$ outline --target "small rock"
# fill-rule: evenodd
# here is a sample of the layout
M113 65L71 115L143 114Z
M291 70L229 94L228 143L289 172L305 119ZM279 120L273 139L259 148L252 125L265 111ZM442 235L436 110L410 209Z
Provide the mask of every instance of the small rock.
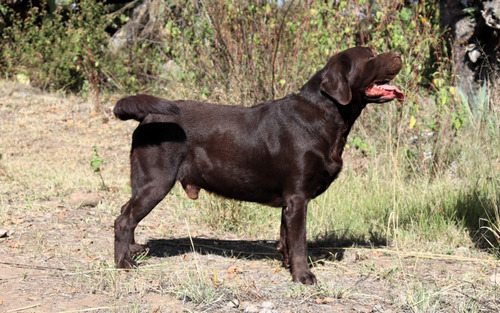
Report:
M275 306L273 302L269 301L266 301L262 303L261 306L263 308L269 309L273 309Z
M233 299L227 303L226 306L229 308L235 308L239 306L239 302L238 299Z
M8 237L7 230L3 229L0 229L0 238L7 237Z
M70 195L68 201L69 205L80 207L78 208L85 207L94 207L98 205L102 200L102 196L100 194L96 193L84 193L78 192Z

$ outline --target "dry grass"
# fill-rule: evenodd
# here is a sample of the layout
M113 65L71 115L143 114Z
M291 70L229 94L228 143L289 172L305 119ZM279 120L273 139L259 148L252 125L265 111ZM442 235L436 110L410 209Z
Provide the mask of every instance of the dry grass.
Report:
M137 240L151 245L149 255L142 256L140 269L128 272L115 269L112 262L113 220L129 196L128 177L128 154L134 122L121 122L112 118L107 110L101 113L92 112L92 105L78 98L42 94L23 85L0 81L0 117L2 121L2 136L0 140L0 228L5 229L8 235L0 239L0 312L239 312L243 311L268 312L491 312L500 309L498 300L499 264L492 256L474 249L467 234L448 225L442 229L451 233L434 240L412 233L423 228L406 229L390 226L399 234L397 246L382 247L369 246L387 230L389 215L378 218L375 202L391 196L392 186L368 176L348 170L333 190L311 204L309 224L310 238L318 238L311 248L311 259L320 282L319 286L309 287L291 283L289 273L281 267L274 240L278 237L279 210L248 204L235 204L239 212L229 212L218 199L204 194L198 202L187 200L178 187L142 222L137 231ZM89 165L93 145L99 146L99 154L104 160L102 172L108 190L100 191L100 179ZM77 193L99 195L100 203L82 208L72 197ZM229 222L221 224L209 218L211 206L229 216ZM377 189L366 192L342 188L356 181L358 186L374 183ZM422 202L436 200L435 194L422 194ZM369 227L383 232L370 237ZM350 227L351 231L342 238L343 227ZM328 230L338 235L326 239ZM406 202L400 200L402 215ZM331 204L342 203L342 208ZM368 195L376 200L367 201Z

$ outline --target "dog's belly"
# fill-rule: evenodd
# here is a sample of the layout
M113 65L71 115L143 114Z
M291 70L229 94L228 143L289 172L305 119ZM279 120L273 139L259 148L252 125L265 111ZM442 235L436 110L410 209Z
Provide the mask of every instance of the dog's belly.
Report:
M220 166L209 166L199 167L184 161L180 168L177 180L180 181L189 198L193 199L197 199L200 188L224 197L244 201L255 202L277 207L283 206L283 189L277 177L269 177L267 173L256 170L242 168L235 165L219 167Z
M208 184L201 188L227 198L251 202L259 203L275 207L281 207L284 205L282 196L278 193L275 193L269 190L259 189L251 189L249 188L244 190L244 188L237 190L231 187L225 186L221 186L212 184Z
M203 179L203 174L198 177L184 177L179 179L189 198L194 199L198 199L198 194L201 189L217 194L224 197L232 199L259 203L277 207L283 206L282 191L267 189L254 184L237 182L236 180L223 177L210 177L209 181Z

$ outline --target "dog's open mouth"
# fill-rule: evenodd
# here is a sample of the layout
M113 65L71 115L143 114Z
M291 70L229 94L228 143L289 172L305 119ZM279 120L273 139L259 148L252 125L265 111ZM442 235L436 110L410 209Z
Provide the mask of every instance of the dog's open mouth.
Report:
M396 99L401 103L404 99L404 94L396 87L387 83L389 82L375 82L368 86L365 92L366 96L370 99L376 99L383 102L392 100Z

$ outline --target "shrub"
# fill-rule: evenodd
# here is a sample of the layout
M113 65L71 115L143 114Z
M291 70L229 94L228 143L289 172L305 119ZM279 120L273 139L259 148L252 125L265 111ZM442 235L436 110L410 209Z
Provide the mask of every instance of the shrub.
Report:
M94 85L97 89L103 79L98 70L105 62L103 47L106 45L107 37L105 30L106 24L101 18L104 12L102 4L84 0L79 4L79 8L69 11L69 16L66 20L62 11L60 10L50 14L44 9L36 7L32 8L25 19L15 18L12 26L5 28L5 41L2 46L3 70L10 74L16 74L20 73L29 77L31 84L44 89L80 91L84 86Z
M437 17L437 4L422 4L418 2L405 6L403 1L394 1L389 5L383 1L373 3L366 1L316 1L309 4L295 1L275 2L228 0L214 0L201 5L197 2L171 1L171 8L183 7L182 14L166 23L165 49L171 53L174 59L184 70L184 80L194 85L204 96L212 97L217 87L226 93L237 94L237 99L247 104L279 97L297 90L314 72L322 67L330 55L355 45L369 45L379 52L390 50L402 52L406 63L400 79L405 87L414 93L419 83L429 84L435 71L443 69L442 61L431 57L436 50L441 50Z
M25 19L12 18L13 12L3 14L13 21L13 25L4 29L1 70L9 76L20 74L27 75L34 86L57 90L85 91L102 89L129 92L147 89L168 90L169 84L179 81L195 90L199 97L217 97L223 94L233 94L236 100L247 104L279 97L297 90L310 75L324 65L326 59L334 53L355 45L370 45L378 51L394 50L401 52L405 59L405 66L399 80L411 92L415 93L418 84L430 84L435 76L446 68L441 57L441 46L437 16L437 3L394 1L389 4L384 1L319 1L308 3L293 1L266 1L218 0L203 2L180 0L150 0L148 9L135 24L139 28L148 29L130 37L130 43L115 53L109 50L109 31L117 14L107 14L107 8L100 2L82 0L75 9L60 9L50 14L45 10L33 8ZM182 70L176 71L167 65L170 59ZM122 13L119 17L123 22L129 18ZM0 10L7 12L8 8L2 4Z

